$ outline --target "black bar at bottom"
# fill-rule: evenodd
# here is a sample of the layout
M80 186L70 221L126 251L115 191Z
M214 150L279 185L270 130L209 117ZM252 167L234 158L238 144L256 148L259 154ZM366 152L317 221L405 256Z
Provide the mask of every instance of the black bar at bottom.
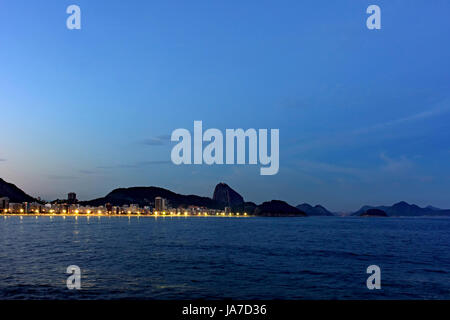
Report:
M430 314L436 314L447 311L450 305L450 301L394 301L390 300L386 301L284 301L273 300L269 301L236 301L232 300L220 301L208 300L156 301L152 300L144 301L118 300L102 301L37 301L0 301L0 309L4 311L9 308L16 316L23 312L31 312L45 316L53 314L89 317L101 316L106 314L123 315L140 315L139 318L154 319L263 319L303 319L325 316L329 317L346 316L362 318L378 316L383 318L392 311L397 311L404 315L424 311Z

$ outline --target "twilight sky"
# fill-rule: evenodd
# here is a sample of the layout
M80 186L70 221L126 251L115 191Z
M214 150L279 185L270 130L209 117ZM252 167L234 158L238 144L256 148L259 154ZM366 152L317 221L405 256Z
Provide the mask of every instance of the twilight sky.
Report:
M374 0L310 1L202 1L0 0L0 177L14 183L28 193L49 200L65 197L67 192L74 190L82 200L103 196L116 187L160 185L176 192L211 196L216 183L224 181L242 194L247 201L285 200L294 206L303 202L324 205L334 211L356 210L363 204L390 204L402 200L418 204L450 208L450 4L449 0L417 1ZM280 128L280 170L276 176L261 176L257 166L175 166L170 161L171 143L168 137L174 129L185 128L193 132L193 120L202 120L204 128ZM366 8L371 4L380 5L382 12L382 30L366 29ZM82 13L82 30L68 30L66 8L72 4L80 5Z

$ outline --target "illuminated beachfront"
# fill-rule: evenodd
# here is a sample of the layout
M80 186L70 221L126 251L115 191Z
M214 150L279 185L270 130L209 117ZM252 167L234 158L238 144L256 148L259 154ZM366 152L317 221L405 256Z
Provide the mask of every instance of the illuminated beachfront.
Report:
M130 212L117 214L108 212L94 212L90 213L82 211L72 213L64 212L60 213L56 212L12 212L5 208L0 214L2 216L28 216L26 215L35 216L73 216L75 217L80 216L93 217L108 216L108 217L112 216L117 217L117 216L124 217L131 216L154 217L235 217L239 218L252 217L246 213L238 213L240 212L232 213L218 212L214 213L204 212L199 213L181 212L159 212L155 211L146 213L147 212L138 212L132 213Z
M141 207L137 204L133 204L120 206L114 206L108 203L102 206L86 206L78 204L74 193L70 193L67 201L61 201L50 203L33 202L31 203L9 203L9 198L0 198L0 215L46 215L51 216L55 215L68 216L142 216L165 217L248 217L249 215L245 212L232 212L230 208L223 210L212 209L203 207L191 206L187 208L172 208L167 205L167 201L160 197L155 198L155 207L151 206L147 206Z

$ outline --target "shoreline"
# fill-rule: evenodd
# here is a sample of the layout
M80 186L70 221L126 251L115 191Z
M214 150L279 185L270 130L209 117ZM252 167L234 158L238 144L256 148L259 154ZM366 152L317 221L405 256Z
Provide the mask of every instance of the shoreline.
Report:
M11 216L28 217L65 217L89 217L136 217L165 218L169 217L172 218L186 218L190 217L205 218L245 218L256 217L252 215L212 215L210 214L206 215L178 214L156 214L158 215L152 214L147 215L141 214L88 214L40 214L32 213L28 214L24 213L20 214L4 213L0 213L0 216L7 217Z

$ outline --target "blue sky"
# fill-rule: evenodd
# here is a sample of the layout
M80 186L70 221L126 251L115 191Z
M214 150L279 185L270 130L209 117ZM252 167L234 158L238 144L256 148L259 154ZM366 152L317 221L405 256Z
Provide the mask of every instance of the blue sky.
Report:
M445 0L425 1L232 1L19 1L1 0L0 5L0 113L2 138L0 142L0 177L16 184L30 194L52 200L74 190L80 199L99 197L117 187L157 185L178 192L211 196L216 183L224 180L250 201L281 199L295 205L305 202L324 205L333 210L354 210L365 204L390 204L402 200L419 204L450 208L450 43L449 2ZM204 128L280 128L280 172L274 176L259 176L259 166L176 166L169 162L172 145L167 138L175 128L193 129L193 120L202 120ZM382 30L366 29L366 8L371 4L380 5L382 14ZM80 5L82 13L82 30L68 30L66 8L71 4Z

